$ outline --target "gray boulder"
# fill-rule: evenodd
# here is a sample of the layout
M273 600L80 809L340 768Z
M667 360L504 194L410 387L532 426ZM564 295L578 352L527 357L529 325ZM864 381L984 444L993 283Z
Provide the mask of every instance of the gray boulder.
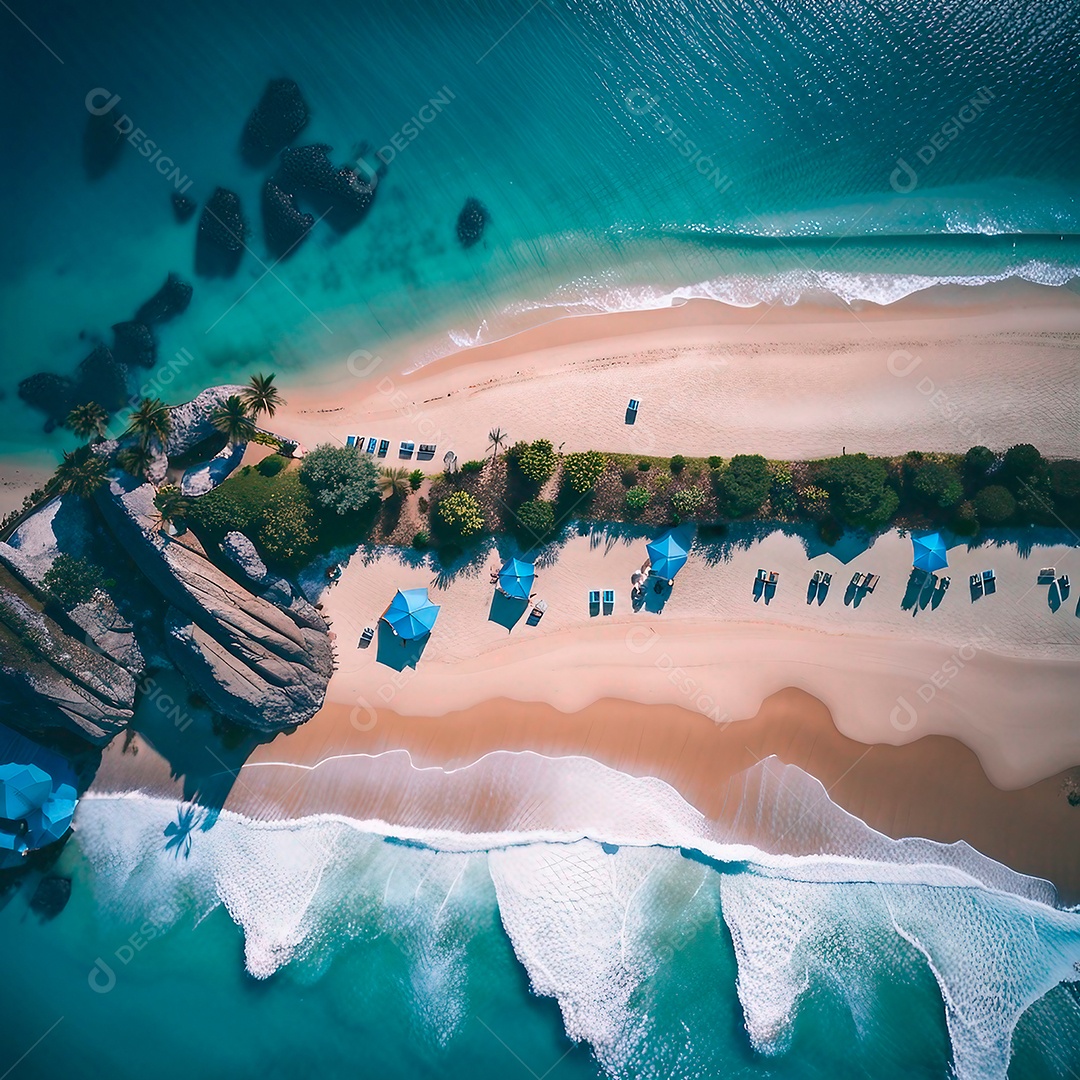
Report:
M321 707L334 663L327 624L306 602L300 610L280 606L245 588L208 560L194 538L167 538L154 526L153 487L116 475L95 497L107 523L138 568L173 609L167 620L167 645L170 656L191 684L224 715L259 732L268 733L289 729L307 720Z
M214 410L224 403L229 396L243 394L244 387L237 385L223 385L202 390L192 401L170 408L171 424L165 448L169 458L176 458L188 453L205 441L220 434L209 419Z
M180 486L183 494L195 497L205 494L214 488L224 480L240 465L247 446L246 442L228 445L209 460L186 470L181 479Z

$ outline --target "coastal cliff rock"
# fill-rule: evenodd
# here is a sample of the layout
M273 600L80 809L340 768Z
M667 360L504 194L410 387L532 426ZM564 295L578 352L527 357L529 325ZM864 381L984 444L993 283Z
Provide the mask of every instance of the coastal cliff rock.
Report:
M236 193L218 186L205 206L199 221L196 242L196 273L202 276L232 277L236 272L242 258L247 230L242 214L239 197Z
M241 141L242 156L249 165L265 165L303 130L309 119L309 109L297 84L292 79L278 78L268 83L258 103L247 119Z
M284 609L301 625L317 630L325 629L326 623L315 607L303 596L295 592L287 580L269 571L251 540L242 533L235 531L227 533L222 543L222 552L258 595Z
M309 719L321 706L333 665L328 628L320 616L313 622L248 591L212 563L196 547L162 535L154 526L153 487L116 475L95 497L108 526L142 573L171 606L166 623L169 655L194 688L226 717L265 734L291 728Z
M247 445L246 441L227 445L211 459L185 471L181 479L180 486L184 495L195 497L207 493L228 477L241 464Z
M100 746L126 727L131 720L136 687L133 675L111 659L66 633L55 621L32 605L30 597L6 571L0 571L0 704L5 705L5 721L20 730L40 735L56 730L67 731Z
M190 304L193 290L192 286L184 282L174 273L169 273L163 286L150 298L139 307L135 315L136 321L148 324L165 322L184 312Z
M205 389L190 401L170 408L171 424L165 447L169 459L177 459L191 454L197 448L216 440L224 444L225 438L212 423L211 416L216 408L223 404L230 396L243 394L244 387L237 385L223 385Z

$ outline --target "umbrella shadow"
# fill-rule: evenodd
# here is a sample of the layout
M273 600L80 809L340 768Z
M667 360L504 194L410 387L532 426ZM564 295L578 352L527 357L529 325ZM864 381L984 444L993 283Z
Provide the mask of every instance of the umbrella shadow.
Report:
M642 605L647 612L658 614L662 612L672 592L672 587L667 582L660 579L656 579L647 583L642 598Z
M406 639L397 635L385 620L380 619L378 624L376 661L397 671L402 671L407 667L416 668L431 635L429 634L417 639Z
M529 607L529 600L508 597L501 590L496 589L493 594L488 616L488 620L511 631L525 614Z

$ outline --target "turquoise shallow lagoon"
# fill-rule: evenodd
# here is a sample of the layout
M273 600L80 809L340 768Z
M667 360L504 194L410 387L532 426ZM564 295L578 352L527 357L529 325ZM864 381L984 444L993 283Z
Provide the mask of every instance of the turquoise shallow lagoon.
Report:
M0 456L52 462L71 441L18 401L17 381L38 370L66 373L174 271L196 287L189 311L160 330L160 360L145 386L171 400L269 368L288 386L358 350L390 350L404 337L428 341L427 357L557 315L663 305L696 295L744 305L831 293L848 301L888 302L938 281L1028 280L1068 287L1080 272L1080 8L1070 0L890 0L884 3L769 0L494 0L147 4L59 2L0 10L5 90L5 221L0 236ZM79 830L59 865L76 883L68 909L43 925L16 893L0 911L0 1076L27 1077L575 1077L948 1077L955 1061L944 996L926 954L894 928L923 922L994 1009L1007 990L1080 949L1075 914L956 884L889 889L874 880L794 886L666 847L581 855L611 861L613 885L641 881L650 901L621 943L644 976L573 1001L530 991L572 947L523 961L497 889L519 879L500 855L427 850L349 829L311 877L293 875L303 857L273 851L240 877L222 852L255 850L249 826L235 820L195 834L190 855L165 848L164 826L177 811L149 804L138 812L102 800L80 809ZM294 255L275 267L260 234L259 191L266 172L241 162L239 134L267 79L295 78L313 111L301 141L331 143L336 164L391 147L369 217L343 237L321 224ZM195 220L178 225L168 202L175 185L129 145L106 175L90 181L80 160L88 93L100 88L171 158L200 205L219 184L237 191L254 234L235 278L205 279L194 274ZM1080 1004L1074 983L1060 983L1025 1008L1012 1037L1009 1077L1070 1077L1080 1070ZM740 973L733 924L759 943L798 937L791 920L809 932L790 965ZM993 1024L971 1032L963 1077L1002 1075ZM479 245L462 249L453 226L466 197L480 198L492 218ZM770 1027L769 988L799 992L793 1013ZM284 885L317 902L303 925L291 923ZM301 854L322 843L297 826ZM255 947L265 979L246 973ZM576 938L588 967L590 927Z

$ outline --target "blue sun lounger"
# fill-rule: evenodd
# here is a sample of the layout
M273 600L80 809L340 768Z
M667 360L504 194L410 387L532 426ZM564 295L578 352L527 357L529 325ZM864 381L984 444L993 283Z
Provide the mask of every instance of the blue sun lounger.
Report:
M605 615L610 615L613 611L615 600L614 590L609 589L603 591L603 611Z
M348 435L346 442L346 448L354 448L357 444L357 436L353 435Z
M378 449L378 457L385 457L389 449L390 445L389 440L384 439L379 442Z
M601 594L599 590L592 590L589 594L590 617L599 614L601 605Z
M378 440L374 437L369 438L366 449L367 453L371 454L375 453L378 444Z

